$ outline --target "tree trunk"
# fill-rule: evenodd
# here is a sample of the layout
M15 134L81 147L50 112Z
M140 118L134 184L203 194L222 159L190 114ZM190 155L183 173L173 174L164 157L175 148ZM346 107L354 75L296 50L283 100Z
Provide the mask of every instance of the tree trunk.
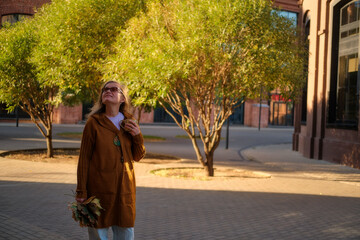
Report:
M132 110L132 114L135 118L136 114L137 111L138 115L137 113L137 119L136 119L138 123L140 123L141 115L142 111L144 108L140 106L136 107L133 107Z
M212 177L214 176L213 158L213 152L209 152L211 153L206 154L206 166L205 164L204 168L207 174L207 176Z
M197 144L195 136L194 138L190 137L193 146L197 157L198 162L204 167L206 167L205 163L203 159L203 157Z
M53 152L52 135L52 126L51 126L47 129L47 133L45 139L46 137L47 151L47 157L50 158L55 157L53 156Z
M142 107L138 107L138 119L137 120L139 124L140 122L141 116L143 108Z

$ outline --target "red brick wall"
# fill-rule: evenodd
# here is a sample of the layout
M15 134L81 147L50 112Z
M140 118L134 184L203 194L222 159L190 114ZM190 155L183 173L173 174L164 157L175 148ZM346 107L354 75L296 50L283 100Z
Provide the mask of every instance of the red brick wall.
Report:
M154 111L152 110L151 112L147 112L143 111L141 113L140 123L153 123L154 121ZM136 120L137 118L138 120L138 110L137 110L133 113Z
M259 101L252 100L248 100L245 102L244 117L244 124L245 126L254 127L258 127L259 125L259 112L260 108ZM263 101L261 107L261 115L260 128L264 128L268 127L269 110L269 106L268 106L266 101Z
M70 107L62 105L61 104L58 108L54 109L53 119L53 123L64 124L75 124L82 120L82 104L72 107Z
M280 9L285 10L299 13L300 12L299 3L298 5L298 0L274 0L274 6L277 7L282 8Z
M38 8L42 6L44 4L50 2L50 0L1 0L0 3L0 17L3 15L19 13L22 14L28 14L33 15L34 13L34 8Z

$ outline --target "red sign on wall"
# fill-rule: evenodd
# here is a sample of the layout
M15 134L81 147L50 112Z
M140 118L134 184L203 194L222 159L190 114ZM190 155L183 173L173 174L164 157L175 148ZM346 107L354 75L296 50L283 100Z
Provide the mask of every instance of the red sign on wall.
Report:
M286 99L284 98L279 94L273 94L271 97L272 101L279 101L286 102ZM291 102L291 99L290 99L288 100L287 101L287 102Z

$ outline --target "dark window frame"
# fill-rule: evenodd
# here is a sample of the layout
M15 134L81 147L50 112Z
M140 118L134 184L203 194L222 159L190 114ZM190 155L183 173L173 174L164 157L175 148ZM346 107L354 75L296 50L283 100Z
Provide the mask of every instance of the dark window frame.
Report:
M358 117L356 121L348 122L338 122L336 118L337 110L337 92L338 76L339 42L339 37L341 21L340 16L341 16L340 12L343 7L348 4L354 0L344 0L335 5L333 9L333 18L332 22L333 26L332 39L332 44L331 48L332 48L331 62L330 67L331 65L330 80L330 89L328 98L326 128L336 128L343 129L358 130ZM358 111L359 114L359 108Z
M4 14L0 16L1 17L0 20L0 24L2 27L5 22L3 22L3 17L10 16L17 16L15 15L19 16L22 15L20 16L25 16L30 17L34 15L26 13L21 13L18 12L14 13L10 13ZM15 23L21 20L19 18ZM12 24L14 23L9 23Z

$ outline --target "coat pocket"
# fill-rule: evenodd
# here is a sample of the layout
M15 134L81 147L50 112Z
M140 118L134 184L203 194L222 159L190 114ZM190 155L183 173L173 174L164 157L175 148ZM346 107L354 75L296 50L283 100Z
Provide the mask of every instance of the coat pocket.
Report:
M136 191L135 177L135 173L131 162L125 162L124 165L124 169L121 187L121 194L124 195L134 195Z
M92 192L102 193L109 194L114 194L116 193L117 183L117 175L116 171L99 171L96 169L92 169L93 171L90 170L90 172L88 184L89 191Z

